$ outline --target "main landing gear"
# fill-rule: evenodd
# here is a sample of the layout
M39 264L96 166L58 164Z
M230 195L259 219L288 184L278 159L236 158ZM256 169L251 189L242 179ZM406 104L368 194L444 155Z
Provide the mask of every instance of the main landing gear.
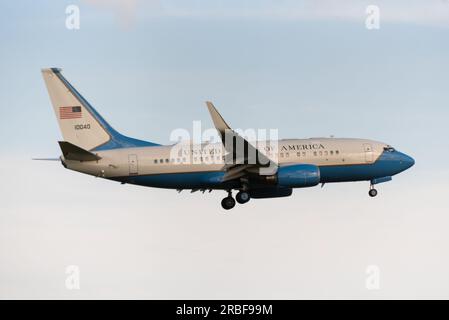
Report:
M234 200L232 196L232 192L230 189L228 192L228 196L222 199L221 204L223 208L223 209L228 210L232 209L235 205L237 200L238 204L242 204L246 203L250 200L250 196L248 192L246 191L239 191L236 195L236 199Z
M250 196L248 192L244 191L239 191L236 195L236 200L239 204L243 204L247 203L250 199Z
M235 205L236 203L231 193L228 196L222 199L221 204L223 208L223 209L228 210L232 209Z
M375 189L373 184L370 185L369 195L370 197L374 197L377 196L377 192L378 193L376 189Z

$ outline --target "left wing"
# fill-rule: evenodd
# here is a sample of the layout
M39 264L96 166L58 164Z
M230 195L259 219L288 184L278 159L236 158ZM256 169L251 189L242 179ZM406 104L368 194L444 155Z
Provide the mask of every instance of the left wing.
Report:
M278 164L271 160L245 139L233 130L230 127L225 121L214 106L212 102L207 101L206 103L216 129L219 133L223 144L227 153L225 157L226 171L226 174L223 181L227 181L240 178L250 173L261 175L271 175L277 173Z

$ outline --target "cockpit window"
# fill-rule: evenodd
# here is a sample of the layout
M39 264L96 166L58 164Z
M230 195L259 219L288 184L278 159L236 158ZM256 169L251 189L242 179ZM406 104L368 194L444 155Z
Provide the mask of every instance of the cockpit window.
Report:
M394 148L390 146L386 146L385 148L384 146L384 150L388 152L393 152L396 150Z

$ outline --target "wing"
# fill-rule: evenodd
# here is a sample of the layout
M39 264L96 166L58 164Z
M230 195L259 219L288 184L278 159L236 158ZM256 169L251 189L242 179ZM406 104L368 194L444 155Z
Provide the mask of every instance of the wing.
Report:
M207 101L206 103L215 127L219 133L225 149L227 153L225 157L226 173L223 181L227 181L243 177L250 173L260 175L271 175L277 172L278 164L271 160L264 154L240 135L231 129L214 106L212 102Z

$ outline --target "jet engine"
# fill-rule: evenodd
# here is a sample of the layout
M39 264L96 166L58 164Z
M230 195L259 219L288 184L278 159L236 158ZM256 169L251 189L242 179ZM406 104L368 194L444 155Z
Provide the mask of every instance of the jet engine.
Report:
M276 173L278 186L282 187L293 188L299 188L316 186L320 181L320 172L319 168L315 165L307 164L298 164L296 165L291 165L279 167L277 174Z
M316 165L308 164L295 164L293 165L288 165L279 167L277 173L273 175L255 175L250 177L251 184L263 187L269 185L274 187L283 189L296 188L300 188L316 186L320 181L320 170Z

